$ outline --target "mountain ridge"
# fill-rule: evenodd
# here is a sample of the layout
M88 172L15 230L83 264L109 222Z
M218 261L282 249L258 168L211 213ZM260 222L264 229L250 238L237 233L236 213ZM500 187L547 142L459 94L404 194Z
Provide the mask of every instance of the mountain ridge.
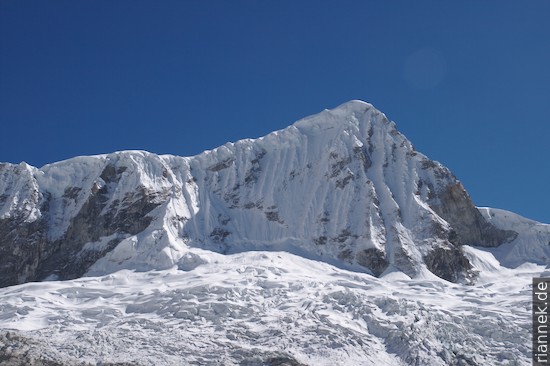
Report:
M431 273L454 282L472 282L476 275L462 249L462 245L497 246L515 239L518 233L493 226L475 207L461 183L447 168L419 153L388 118L369 103L355 100L298 121L288 127L259 138L239 140L191 157L160 155L142 151L128 151L74 158L36 168L25 164L0 164L0 250L4 260L0 262L1 286L50 278L73 278L88 274L105 274L121 269L163 269L175 265L188 269L202 262L190 249L195 247L224 253L277 248L379 276L386 271L398 270L410 277Z

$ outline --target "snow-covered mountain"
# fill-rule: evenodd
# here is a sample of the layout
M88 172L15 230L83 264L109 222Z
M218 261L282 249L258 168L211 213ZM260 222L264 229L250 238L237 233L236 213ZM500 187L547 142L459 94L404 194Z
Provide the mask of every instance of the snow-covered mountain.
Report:
M529 276L540 275L550 261L550 227L502 210L475 207L461 183L447 168L416 151L386 116L364 101L351 101L331 110L324 111L264 137L237 141L193 157L161 156L141 151L127 151L104 155L79 157L37 168L24 164L0 164L0 286L8 288L0 290L0 329L11 329L10 334L0 334L0 355L15 360L73 363L187 364L300 365L450 365L529 364ZM58 279L71 281L22 283Z
M384 115L367 103L353 101L304 119L287 128L255 140L241 140L192 157L160 156L140 151L127 151L104 155L74 158L37 169L26 164L0 166L0 284L4 286L50 278L68 279L87 274L100 275L123 269L165 269L177 264L183 269L190 269L202 261L188 252L188 247L198 247L224 253L233 253L251 250L282 250L347 268L379 275L396 269L414 278L427 270L449 281L470 281L475 275L459 245L497 246L515 239L516 232L497 229L477 211L460 182L442 165L415 151L412 145Z

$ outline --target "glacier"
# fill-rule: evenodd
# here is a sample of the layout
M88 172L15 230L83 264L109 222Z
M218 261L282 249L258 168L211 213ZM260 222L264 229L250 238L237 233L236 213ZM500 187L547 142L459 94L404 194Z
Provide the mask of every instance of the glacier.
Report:
M446 167L418 152L389 119L369 103L351 101L299 121L286 128L257 139L239 140L189 158L141 151L126 151L94 156L79 157L37 168L24 164L0 164L0 287L0 356L16 362L25 358L27 363L95 364L184 365L188 364L299 365L521 365L530 363L530 277L544 275L550 258L550 227L503 210L475 207L460 181Z

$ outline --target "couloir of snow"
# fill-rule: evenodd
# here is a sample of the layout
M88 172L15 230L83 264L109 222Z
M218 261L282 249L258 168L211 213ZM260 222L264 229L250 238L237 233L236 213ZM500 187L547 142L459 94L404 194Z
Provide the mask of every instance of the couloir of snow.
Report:
M245 252L228 256L192 248L192 253L206 261L188 272L173 268L161 271L137 272L125 270L101 277L89 277L67 281L32 283L0 289L0 328L24 331L25 336L38 340L29 353L68 364L83 362L129 362L139 365L264 365L266 355L283 355L306 365L530 365L530 341L531 277L544 272L544 266L525 264L515 269L501 269L491 252L468 248L472 261L482 273L479 282L472 286L451 283L430 276L411 280L401 273L389 272L381 278L341 269L322 262L310 260L284 252Z

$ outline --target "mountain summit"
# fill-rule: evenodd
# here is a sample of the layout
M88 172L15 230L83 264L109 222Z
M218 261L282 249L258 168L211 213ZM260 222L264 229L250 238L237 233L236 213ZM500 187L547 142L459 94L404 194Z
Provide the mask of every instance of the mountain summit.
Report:
M101 275L124 269L144 270L169 268L175 265L189 271L204 262L199 250L209 250L225 254L254 250L285 251L338 266L379 276L398 270L410 277L434 275L453 282L472 282L477 274L462 249L463 245L494 247L514 240L519 233L498 228L476 208L462 185L447 168L414 150L412 145L380 111L363 101L351 101L337 107L303 119L284 129L260 138L229 143L193 157L161 156L142 151L126 151L103 155L75 158L37 168L24 164L0 164L0 286L47 279L68 279L88 275Z

